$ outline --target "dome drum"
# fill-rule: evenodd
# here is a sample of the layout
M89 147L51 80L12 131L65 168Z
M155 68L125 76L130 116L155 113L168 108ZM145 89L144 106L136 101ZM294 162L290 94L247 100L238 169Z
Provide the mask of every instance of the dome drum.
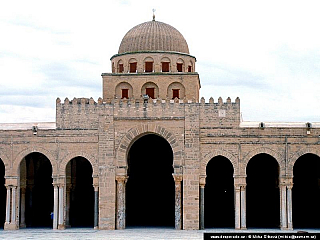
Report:
M112 66L112 73L132 73L155 72L195 72L195 62L196 60L193 56L176 53L168 53L164 52L160 53L156 52L150 52L146 53L138 53L124 54L118 55L113 57L111 62ZM136 62L136 67L131 65ZM150 64L147 63L152 63L152 67ZM150 66L152 68L150 71Z

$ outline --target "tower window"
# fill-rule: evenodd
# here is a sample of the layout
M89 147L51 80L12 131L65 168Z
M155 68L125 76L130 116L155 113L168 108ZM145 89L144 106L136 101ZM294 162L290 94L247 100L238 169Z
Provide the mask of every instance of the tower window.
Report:
M130 63L130 73L135 73L137 70L137 64L135 61L134 63Z
M119 73L123 73L124 71L124 69L123 64L119 64Z
M146 88L146 96L147 94L150 98L154 99L154 88Z
M188 72L192 72L192 66L188 66Z
M125 99L123 98L129 99L129 97L128 90L130 89L122 89L122 97L120 98Z
M183 64L181 63L177 63L177 70L178 72L182 72L182 70Z
M179 90L181 89L172 89L173 93L173 99L178 98L179 100Z
M169 62L162 62L162 72L169 72Z
M153 72L153 62L145 62L145 72Z

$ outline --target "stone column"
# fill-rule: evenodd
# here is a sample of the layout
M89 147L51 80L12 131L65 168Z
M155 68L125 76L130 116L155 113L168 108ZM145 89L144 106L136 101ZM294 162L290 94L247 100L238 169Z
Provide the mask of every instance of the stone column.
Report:
M287 226L289 230L292 230L293 229L292 216L292 189L293 185L291 184L287 186L287 216L288 224Z
M58 199L59 197L58 204L58 209L59 207L58 214L58 229L62 230L65 229L64 220L64 200L63 202L64 198L64 185L60 185L59 188L59 194Z
M205 215L204 210L204 201L205 195L204 193L206 180L206 176L200 176L200 214L199 212L200 218L200 229L202 230L205 228L204 223L204 213Z
M116 229L125 229L125 184L127 180L127 177L125 176L116 176L117 186L117 214L116 225Z
M11 221L10 217L11 207L11 186L6 186L7 190L6 208L6 218L5 225L11 224L10 223L10 219Z
M243 185L241 187L241 195L240 193L241 201L241 229L246 229L246 187L247 186Z
M240 198L241 191L241 187L239 185L235 185L234 189L235 193L235 204L234 202L235 208L235 229L241 229L241 196Z
M12 202L11 217L11 224L16 224L16 188L17 188L16 186L12 186Z
M53 218L53 229L58 229L58 211L59 197L58 199L59 195L59 189L57 184L54 184L54 210L53 215L54 213Z
M287 193L286 186L284 185L280 185L280 203L281 211L280 209L281 215L281 229L287 229Z
M21 209L20 218L20 228L24 228L26 227L25 218L25 199L26 189L27 188L23 187L21 189L21 194L20 205Z
M175 229L177 230L181 230L182 228L182 210L181 212L182 207L182 203L181 198L182 200L181 192L182 194L181 189L182 175L179 175L173 174L175 183Z
M65 215L66 220L65 224L66 228L69 227L70 227L70 206L71 194L70 190L71 192L71 187L72 186L68 185L66 187L66 217Z
M94 186L94 229L98 229L98 225L99 211L99 188L98 186Z

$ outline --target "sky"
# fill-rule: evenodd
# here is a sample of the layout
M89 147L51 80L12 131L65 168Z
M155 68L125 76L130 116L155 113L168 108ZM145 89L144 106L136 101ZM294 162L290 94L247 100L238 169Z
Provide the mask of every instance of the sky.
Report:
M216 103L220 96L225 100L230 96L233 102L237 96L241 100L242 121L285 122L320 122L320 33L319 29L320 17L320 1L253 0L222 1L208 0L188 1L149 0L59 1L20 1L16 1L3 1L0 6L0 123L39 122L54 122L56 97L63 101L67 96L70 100L76 97L92 97L96 100L102 96L102 80L101 73L111 72L110 57L118 52L119 45L126 32L138 24L152 20L152 9L155 9L156 20L169 24L179 30L187 41L191 55L197 57L196 70L200 76L201 85L200 96L205 98L207 103L212 96Z

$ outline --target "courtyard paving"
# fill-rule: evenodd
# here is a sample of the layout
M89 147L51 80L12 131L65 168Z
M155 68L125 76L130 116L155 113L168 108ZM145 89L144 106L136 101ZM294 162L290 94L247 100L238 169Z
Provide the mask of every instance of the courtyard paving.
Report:
M298 233L296 232L302 229L296 229L293 231L282 231L278 229L252 229L237 231L233 229L217 229L195 230L186 230L178 231L173 229L159 228L131 228L123 230L110 231L106 230L97 230L82 228L75 228L71 229L62 230L42 229L21 229L17 231L0 231L0 239L47 239L45 240L54 239L58 239L63 240L67 239L84 240L94 239L115 240L180 240L203 240L203 232L218 233L248 233L246 232L255 233ZM304 231L316 233L320 233L320 229L309 229Z

